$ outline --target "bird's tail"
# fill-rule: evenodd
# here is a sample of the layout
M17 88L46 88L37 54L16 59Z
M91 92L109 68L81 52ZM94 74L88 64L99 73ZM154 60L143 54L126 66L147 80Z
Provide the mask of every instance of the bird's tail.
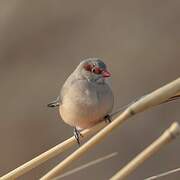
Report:
M52 102L46 105L49 107L55 107L59 106L59 103L55 102L57 103Z
M46 105L49 107L56 107L60 105L59 98L58 96L56 100L51 102L48 104Z

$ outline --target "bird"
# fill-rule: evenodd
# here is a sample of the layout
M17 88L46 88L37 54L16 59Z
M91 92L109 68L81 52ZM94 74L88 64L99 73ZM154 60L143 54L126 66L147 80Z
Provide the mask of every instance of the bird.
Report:
M111 75L102 59L98 58L88 58L81 61L80 63L70 75L67 79L63 85L61 89L60 94L54 101L51 102L46 106L51 107L59 107L59 112L62 120L69 125L73 127L74 131L73 132L78 144L80 145L80 138L81 134L80 131L84 129L90 128L98 123L102 121L111 122L110 114L113 108L114 102L114 97L112 89L107 80Z

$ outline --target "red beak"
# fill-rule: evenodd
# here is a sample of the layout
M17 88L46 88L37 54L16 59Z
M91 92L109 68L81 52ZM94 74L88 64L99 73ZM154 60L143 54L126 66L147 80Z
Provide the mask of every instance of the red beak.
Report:
M111 73L106 70L103 70L102 73L103 77L106 77L104 78L109 77L111 76Z

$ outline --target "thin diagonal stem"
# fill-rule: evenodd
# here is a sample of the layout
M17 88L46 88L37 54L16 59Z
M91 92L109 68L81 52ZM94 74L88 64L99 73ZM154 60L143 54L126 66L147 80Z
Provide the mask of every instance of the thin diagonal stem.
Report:
M155 180L160 178L166 176L179 172L180 172L180 168L176 168L178 169L174 169L163 173L147 178L143 180Z

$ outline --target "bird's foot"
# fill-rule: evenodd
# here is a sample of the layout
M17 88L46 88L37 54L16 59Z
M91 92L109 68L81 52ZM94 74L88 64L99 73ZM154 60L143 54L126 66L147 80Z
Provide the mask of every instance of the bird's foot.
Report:
M79 146L80 146L80 137L84 137L83 136L77 128L75 127L73 132L74 136L76 139Z
M109 114L105 116L104 119L106 123L111 123L112 121L111 116Z

